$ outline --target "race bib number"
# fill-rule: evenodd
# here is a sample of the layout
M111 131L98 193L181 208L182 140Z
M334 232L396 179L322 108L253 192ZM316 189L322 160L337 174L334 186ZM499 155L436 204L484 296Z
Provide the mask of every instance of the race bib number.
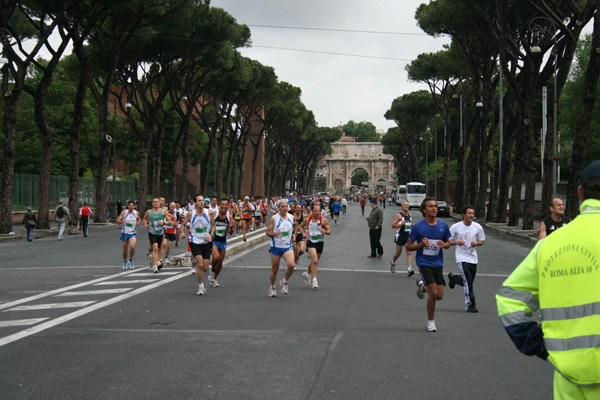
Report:
M322 236L321 234L310 235L310 240L314 242L317 241L321 240Z
M154 224L154 228L157 232L158 231L162 230L162 226L158 223L161 221L155 221Z
M431 256L435 256L439 255L440 249L439 245L437 240L429 240L429 246L423 248L423 255Z
M409 233L410 232L412 227L412 223L409 221L407 221L404 226L405 228L405 233Z
M195 228L195 234L200 234L207 233L207 227L199 227Z
M222 226L218 226L215 231L216 235L221 236L225 236L227 228Z
M288 230L286 231L281 231L280 236L282 238L286 238L290 236L290 232L292 232Z
M129 228L133 228L134 226L135 225L131 222L126 222L125 226Z

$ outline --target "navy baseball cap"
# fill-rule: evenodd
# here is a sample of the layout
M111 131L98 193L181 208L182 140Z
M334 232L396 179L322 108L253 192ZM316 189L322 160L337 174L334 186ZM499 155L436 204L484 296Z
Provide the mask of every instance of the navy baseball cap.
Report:
M375 204L379 203L378 202L376 198L370 198L370 202Z
M589 183L589 180L596 177L600 177L600 160L596 160L588 165L583 171L581 175L581 184L583 188L587 188Z

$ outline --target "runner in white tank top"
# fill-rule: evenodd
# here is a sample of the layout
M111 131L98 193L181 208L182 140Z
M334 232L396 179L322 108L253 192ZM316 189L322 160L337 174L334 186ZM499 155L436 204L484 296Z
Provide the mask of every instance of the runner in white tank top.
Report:
M303 273L306 285L314 289L318 288L317 274L318 266L318 262L321 258L324 246L323 235L331 235L331 230L327 218L322 216L319 202L315 202L312 208L312 212L308 218L304 219L300 226L300 230L303 236L307 238L307 254L311 261L306 272Z
M117 223L123 224L121 236L122 245L123 265L124 270L128 268L134 269L133 258L135 254L135 249L137 240L136 235L136 227L140 225L141 221L139 214L135 209L135 202L131 199L127 205L127 209L123 211L117 219Z
M280 282L282 294L288 294L288 280L294 272L295 259L291 243L295 238L296 225L293 216L288 213L288 203L287 199L282 199L277 202L278 214L272 217L269 221L266 233L271 239L271 248L270 246L271 260L270 285L268 293L269 297L277 297L275 285L281 257L286 261L287 267L284 278Z

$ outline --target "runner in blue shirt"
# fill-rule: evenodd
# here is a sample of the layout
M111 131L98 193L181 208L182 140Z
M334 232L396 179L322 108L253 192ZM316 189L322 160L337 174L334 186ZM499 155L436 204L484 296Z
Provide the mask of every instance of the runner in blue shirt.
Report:
M336 197L335 201L332 206L333 211L334 215L334 219L335 223L338 223L339 221L339 217L342 207L342 206L338 199Z
M425 218L413 225L406 246L407 251L416 251L416 263L420 271L421 279L417 280L417 296L423 300L425 291L429 294L427 306L428 321L426 327L427 332L437 332L434 318L436 301L443 299L445 282L443 275L443 255L442 250L450 247L449 240L451 236L448 226L444 221L437 219L437 203L434 197L426 197L421 204L421 210Z

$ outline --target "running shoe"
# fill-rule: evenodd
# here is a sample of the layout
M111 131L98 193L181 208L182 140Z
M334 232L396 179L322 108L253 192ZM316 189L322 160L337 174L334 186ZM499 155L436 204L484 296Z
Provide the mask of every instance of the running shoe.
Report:
M165 263L166 265L170 265L170 259L169 261L168 257L165 258Z
M271 297L277 297L277 295L276 288L274 287L270 287L268 292L268 296Z
M424 285L424 283L422 279L420 279L416 281L416 283L418 287L417 293L417 297L420 299L423 299L425 293L423 289Z
M153 268L153 273L155 274L159 272L159 270L158 266L155 265Z
M282 294L288 294L288 283L283 279L280 280L281 290Z
M214 279L215 281L214 274L212 271L213 270L209 270L208 279L210 283L213 283Z
M437 330L434 320L428 320L426 326L425 330L428 332L436 332Z
M191 270L192 274L196 274L197 270L196 272L196 267L191 267Z
M203 287L199 287L199 289L197 293L198 296L201 296L205 294L206 293L206 289Z
M216 279L214 279L211 283L212 287L216 288L220 286L219 285Z
M152 254L150 253L147 254L147 259L150 267L154 266L153 265L153 261Z
M316 278L313 278L312 283L312 289L317 289L318 287L318 282Z
M415 273L412 267L408 267L408 269L407 276L410 277Z
M392 261L390 267L390 271L393 273L397 272L396 271L395 265L396 265L394 261Z
M134 264L132 260L130 260L129 263L129 267L132 271L135 267Z
M454 275L455 274L451 273L452 272L448 273L448 284L450 288L450 289L454 289L455 285L456 285L453 281L452 279Z
M477 313L478 311L478 310L475 305L470 305L466 310L466 312L471 313Z
M123 261L123 270L126 270L128 265L129 264L125 261L124 263Z
M162 269L164 264L163 265L163 261L164 260L160 259L157 264L158 270L161 270Z
M311 285L311 276L307 272L303 272L302 276L304 277L306 286L310 287Z

